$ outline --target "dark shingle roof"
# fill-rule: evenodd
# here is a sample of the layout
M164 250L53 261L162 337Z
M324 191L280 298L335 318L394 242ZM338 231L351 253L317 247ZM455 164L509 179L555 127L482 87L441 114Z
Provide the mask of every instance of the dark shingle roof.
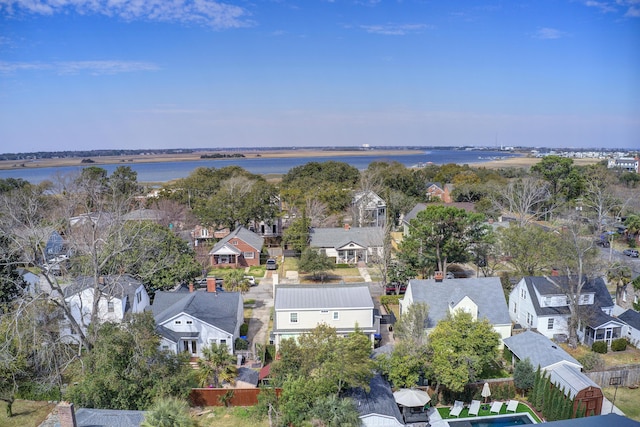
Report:
M257 386L259 378L259 372L253 369L245 367L240 367L237 374L236 381L240 381Z
M244 227L240 226L218 242L212 249L210 252L211 255L223 247L233 238L237 238L254 248L260 252L264 243L264 238L257 234L249 230Z
M610 414L571 419L566 420L552 421L545 423L545 426L552 427L600 427L605 426L628 427L640 427L640 422L635 421L623 416L612 413Z
M508 308L500 280L496 277L485 277L482 278L448 279L438 282L432 279L424 280L413 279L409 281L413 302L422 302L428 305L428 311L427 328L432 328L449 313L449 307L450 303L458 304L466 295L478 306L478 319L486 318L492 325L502 325L511 324Z
M160 325L167 320L181 313L187 314L201 321L232 334L235 332L237 324L239 301L241 297L240 293L236 292L212 292L198 291L189 293L179 292L181 293L158 291L155 295L151 310L158 325Z
M381 247L383 244L383 233L379 227L352 227L347 229L339 227L337 228L313 228L310 233L310 246L318 248L339 248L344 246L351 242L355 243L366 248L371 247Z
M569 286L570 280L567 276L554 276L550 278L542 276L528 276L524 278L529 293L532 297L532 302L537 315L542 316L565 315L569 314L569 309L567 306L557 307L541 307L537 299L533 297L535 295L534 288L541 295L558 295L563 294L565 289ZM599 277L595 279L588 280L581 290L583 294L590 293L594 293L594 306L601 308L613 307L614 303L610 295L602 278Z
M628 309L617 318L621 320L630 326L637 330L640 330L640 313L634 310Z
M405 425L401 413L394 399L392 391L388 382L378 373L374 375L370 382L370 391L368 392L361 388L357 388L349 389L345 394L346 397L350 397L354 402L360 416L364 416L372 414L377 414L392 417L398 420L401 425Z

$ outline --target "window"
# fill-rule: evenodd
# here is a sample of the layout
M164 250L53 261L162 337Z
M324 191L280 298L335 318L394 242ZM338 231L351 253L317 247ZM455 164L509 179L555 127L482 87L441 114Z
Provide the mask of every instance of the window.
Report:
M140 292L136 293L137 304L138 303L140 303L142 298L142 294L143 293Z
M626 288L623 292L622 297L622 298L625 303L627 300L627 293Z
M524 299L526 299L526 289L523 287L521 290L521 297Z
M293 312L295 313L290 313L290 323L298 323L298 313L297 313Z
M514 302L513 308L513 312L516 313L517 313L517 303Z
M169 346L167 345L162 345L162 350L169 350Z
M115 311L114 302L112 301L110 301L107 303L108 307L108 311L109 313L113 313Z
M205 238L209 236L209 230L206 228L202 228L201 231L201 237L205 237Z
M237 246L238 245L238 241L237 240L233 240L232 243L232 244Z
M581 295L581 302L584 304L588 304L590 299L588 294L584 294L586 295Z
M176 325L180 325L182 324L181 320L175 320L174 323Z
M554 318L549 318L548 321L547 329L550 330L552 330L554 326Z
M255 253L253 252L243 252L243 255L245 259L254 259L255 257Z
M226 339L220 339L219 344L222 345L226 345Z
M529 313L527 313L527 324L531 326L533 323L533 316Z
M339 320L339 312L335 311L333 313L333 320Z
M188 325L194 324L193 323L193 321L191 320L186 320L185 324L186 323Z

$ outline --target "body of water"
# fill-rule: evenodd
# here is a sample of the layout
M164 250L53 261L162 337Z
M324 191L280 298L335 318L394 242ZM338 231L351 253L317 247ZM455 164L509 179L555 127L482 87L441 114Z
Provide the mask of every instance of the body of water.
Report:
M128 166L137 173L139 182L165 182L188 176L193 170L199 167L210 167L221 168L232 165L237 165L254 174L284 174L294 167L311 162L339 161L347 163L361 170L366 169L370 163L378 161L398 162L408 167L431 163L439 165L450 163L463 164L470 164L486 161L493 158L511 157L517 155L500 151L452 150L433 150L418 154L414 153L403 155L348 156L308 157L286 158L245 158L223 159L207 159L191 161L175 161L144 163L126 162L114 164L95 165L107 170L110 175L118 166ZM0 179L13 178L21 178L33 183L37 183L47 180L53 180L57 176L77 173L83 168L91 165L70 166L0 170Z

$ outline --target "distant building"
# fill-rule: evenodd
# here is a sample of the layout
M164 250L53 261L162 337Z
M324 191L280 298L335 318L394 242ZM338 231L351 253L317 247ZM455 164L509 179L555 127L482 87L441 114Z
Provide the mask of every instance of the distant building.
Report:
M640 171L640 157L636 156L634 157L621 157L609 159L608 164L608 168L617 168L625 170L625 171L639 173Z

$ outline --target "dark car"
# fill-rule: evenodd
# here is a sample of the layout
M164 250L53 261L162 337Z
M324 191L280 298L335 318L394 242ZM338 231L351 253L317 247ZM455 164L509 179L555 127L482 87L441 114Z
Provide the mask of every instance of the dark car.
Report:
M632 249L625 249L623 252L623 254L630 257L637 258L639 257L639 253L638 250Z
M396 290L398 290L398 294L402 295L405 294L407 288L407 284L402 284L400 285L394 282L392 283L388 283L385 288L385 291L386 295L392 295L396 294Z
M604 248L608 248L610 247L610 243L608 240L600 239L599 239L595 241L595 243L596 245Z
M266 261L266 270L277 270L277 263L275 259L271 258Z

